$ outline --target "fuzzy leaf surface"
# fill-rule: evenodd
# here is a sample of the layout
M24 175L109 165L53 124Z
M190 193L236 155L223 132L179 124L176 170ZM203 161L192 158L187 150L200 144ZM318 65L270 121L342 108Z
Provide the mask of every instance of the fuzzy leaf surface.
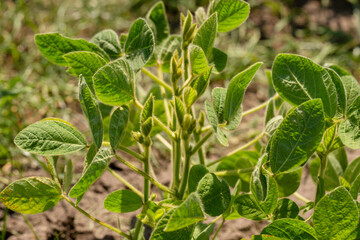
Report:
M114 60L120 57L121 53L121 49L120 42L118 36L116 32L110 29L106 29L96 34L91 40L91 42L95 44L99 47L104 50L111 60Z
M261 234L265 234L281 238L282 239L287 239L291 240L295 239L304 240L317 240L316 234L314 229L306 223L302 221L295 219L280 219L273 222L262 230Z

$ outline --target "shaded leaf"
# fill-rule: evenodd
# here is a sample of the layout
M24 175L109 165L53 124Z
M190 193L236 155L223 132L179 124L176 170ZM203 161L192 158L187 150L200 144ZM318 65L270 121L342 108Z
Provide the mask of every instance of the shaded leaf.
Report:
M306 223L302 221L295 219L280 219L273 222L262 230L261 234L267 234L273 236L278 237L282 239L287 239L291 240L295 239L308 240L317 240L316 235L316 234L313 228Z
M191 70L192 74L199 75L208 69L208 64L205 53L204 52L201 47L195 45L191 45L190 49L189 50L190 58L190 62Z
M124 105L120 108L118 108L112 113L109 126L109 134L110 144L113 149L116 149L119 144L121 141L125 133L128 122L129 116L129 110L127 106Z
M120 57L121 53L121 49L120 42L118 36L116 32L110 29L106 29L96 34L91 40L91 42L95 44L105 51L108 56L109 56L111 60L114 60Z
M299 212L299 208L295 202L290 199L289 199L284 198L279 200L275 209L273 213L273 217L276 221L276 219L289 218L293 218L293 219L297 217Z
M339 126L338 133L341 140L344 145L352 149L359 149L360 147L360 96L356 98L356 99L351 106L348 107L346 115L346 119L341 122Z
M148 12L146 17L150 24L154 34L156 43L157 45L159 44L169 36L169 28L167 19L166 14L164 3L160 1L160 2L156 3Z
M209 174L209 170L203 165L200 164L192 166L189 173L188 188L189 193L196 191L199 182L208 172Z
M196 34L193 41L193 44L197 45L202 48L204 52L206 57L209 59L212 53L213 46L217 31L217 15L218 14L214 13L201 25Z
M142 204L142 199L136 194L133 192L129 190L118 190L109 194L104 201L104 207L109 211L119 213L123 213L132 212L142 207L143 203Z
M235 207L237 211L242 217L253 220L257 220L255 221L266 219L266 216L261 209L260 206L258 206L254 197L252 194L240 194L236 199L234 203Z

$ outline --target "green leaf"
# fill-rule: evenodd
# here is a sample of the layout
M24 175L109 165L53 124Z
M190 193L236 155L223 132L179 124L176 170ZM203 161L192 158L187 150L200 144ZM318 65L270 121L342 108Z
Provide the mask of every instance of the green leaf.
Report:
M333 83L334 83L336 89L337 99L337 106L336 113L335 117L341 117L345 115L347 104L346 94L344 84L341 77L333 70L329 68L325 68L326 72L327 71L331 78Z
M167 19L166 14L164 3L160 1L160 2L156 3L149 11L147 14L146 18L150 24L155 36L156 43L157 45L159 44L169 36L169 28Z
M177 35L171 35L162 42L158 49L154 54L156 54L156 59L157 63L161 64L162 68L163 71L169 73L170 71L170 64L171 58L173 54L176 50L181 53L181 36Z
M346 152L343 147L331 153L327 156L327 163L325 171L324 182L324 186L326 191L330 191L339 186L340 186L340 180L339 180L341 176L344 176L345 169L347 169L347 164L348 160L347 159ZM317 178L319 173L320 163L320 158L316 158L311 162L310 167L310 173L315 183L316 181L317 183Z
M175 209L173 213L170 217L167 225L165 229L166 232L169 232L181 229L190 225L192 225L196 223L205 219L205 217L200 204L199 199L196 193L191 193L187 198L179 207L175 208Z
M144 123L147 119L153 116L154 110L154 97L151 95L150 95L145 103L141 112L140 123Z
M126 41L128 37L128 34L122 33L121 35L120 33L120 37L119 39L120 45L122 52L125 52L125 47Z
M49 210L57 204L61 198L61 191L60 186L50 179L43 177L27 177L13 182L4 189L0 194L0 201L8 208L14 211L24 214L34 214L43 212Z
M185 114L185 107L181 100L177 97L175 97L175 110L177 118L181 126L182 126Z
M214 109L217 116L218 122L220 124L224 123L225 119L224 115L225 101L227 89L223 88L215 87L212 92L213 102Z
M51 175L53 180L58 183L59 183L58 175L56 167L57 167L57 164L58 156L47 156L45 157L46 161L46 164L49 171Z
M217 15L218 14L214 13L201 25L196 34L193 41L193 44L197 45L202 48L204 52L206 57L209 59L212 53L213 46L217 31Z
M209 174L209 170L203 165L200 164L192 166L189 173L188 188L189 193L196 191L199 182L208 172Z
M239 0L215 0L210 6L210 11L209 9L210 14L217 12L218 16L218 32L227 32L232 30L240 26L248 17L250 12L250 8L249 4L243 1Z
M206 114L211 126L212 126L213 130L218 141L224 146L228 146L228 140L226 136L222 130L218 127L218 122L217 117L215 111L209 102L206 99L205 104Z
M131 27L125 44L125 48L126 58L134 70L137 70L144 66L151 57L155 46L155 42L154 35L151 29L144 19L140 18L133 23Z
M104 146L99 149L95 156L84 171L83 174L78 181L73 187L70 191L69 194L70 197L78 197L85 193L94 182L100 177L107 167L110 161L113 156L113 152L112 151L109 147Z
M360 86L356 79L351 75L346 75L341 77L345 88L346 96L346 101L347 105L346 108L348 112L348 109L356 100L359 97L360 93Z
M261 220L266 219L266 216L256 202L255 197L251 194L240 194L235 200L234 204L237 211L242 217L253 220L257 221Z
M346 119L341 122L339 126L338 133L341 140L344 145L352 149L359 149L360 147L360 95L347 110L346 117Z
M269 138L271 138L278 128L283 120L283 117L280 115L271 119L266 123L265 128L265 132Z
M359 174L353 182L350 189L350 193L354 200L357 200L360 190L360 176Z
M219 159L220 163L215 170L218 171L231 170L246 169L252 169L257 163L260 156L258 152L252 151L238 151L226 156ZM240 190L243 192L250 192L249 184L252 170L246 173L242 173L237 176L229 176L223 177L228 183L231 187L235 187L235 184L239 178L241 182L241 186Z
M289 113L282 122L276 131L272 138L269 154L270 165L273 173L277 173L289 171L305 164L308 159L314 152L321 141L324 130L324 116L322 103L320 99L313 99L315 100L310 100L300 105Z
M323 137L322 142L318 147L317 152L320 154L324 155L324 156L333 151L343 146L343 145L339 137L337 137L337 124L335 124L328 128L327 128L325 132Z
M212 54L210 59L210 63L214 63L216 71L219 73L223 71L226 66L228 57L227 54L220 50L216 48L213 48Z
M290 172L278 174L275 177L275 179L278 184L278 191L279 197L285 197L289 196L295 192L299 187L301 182L302 168L298 169Z
M271 98L266 107L265 114L265 124L266 126L268 122L275 117L276 113L275 104L275 100L272 98Z
M215 223L212 223L208 225L200 222L196 224L191 240L209 240L210 236L212 233L214 229L215 225Z
M103 138L103 127L102 118L99 107L94 97L89 88L82 75L80 75L79 80L79 98L81 106L82 109L89 123L93 139L97 147L100 148L102 144Z
M101 102L109 105L118 106L123 105L128 103L132 100L134 96L133 89L133 84L131 76L132 71L130 69L129 63L122 59L120 59L104 66L97 71L93 77L94 88L97 96Z
M205 53L204 52L200 47L195 45L191 45L189 52L190 52L190 62L191 70L192 74L197 75L199 75L206 71L208 67L208 64Z
M152 233L150 240L187 240L191 239L191 238L194 228L195 225L188 226L179 230L170 232L165 232L164 230L166 227L171 216L175 210L176 209L173 209L168 212L160 219Z
M335 115L337 106L337 99L336 88L329 73L325 69L311 61L309 58L291 54L278 54L274 62L272 71L273 83L276 90L283 99L296 106L312 99L319 98L322 100L325 112L328 117L332 117Z
M242 117L242 106L240 106L240 107L237 111L232 119L228 122L227 121L227 125L224 128L230 131L237 129L241 121Z
M191 99L191 101L187 104L191 105L203 94L208 86L209 85L211 72L213 68L213 66L211 66L207 68L207 70L203 72L200 76L195 78L190 84L190 87L196 91L196 98Z
M313 222L316 233L319 240L325 240L337 239L335 240L349 239L349 235L355 230L358 224L359 220L359 215L357 206L349 193L344 187L339 187L334 190L322 198L317 204L314 211L313 218Z
M104 207L109 211L119 213L123 213L132 212L142 207L143 203L141 198L136 194L133 192L129 190L118 190L109 194L104 201Z
M344 178L351 184L352 184L360 173L360 157L358 157L352 161L346 169L344 174Z
M124 105L120 108L118 108L112 113L110 121L109 130L109 134L110 144L113 149L116 149L121 141L125 133L127 126L129 118L129 111L128 106Z
M73 52L63 55L63 57L76 75L78 78L81 74L83 76L92 93L94 93L94 89L93 85L92 78L96 71L106 64L106 62L103 58L96 54L91 52L79 51L75 52Z
M228 184L224 180L220 181L216 176L216 175L212 173L208 173L202 178L198 184L197 191L204 208L204 210L208 215L213 216L218 216L224 212L229 206L231 198L230 190Z
M44 56L50 61L56 64L63 66L68 66L68 64L63 57L63 55L71 52L80 51L87 51L99 54L108 61L108 59L105 53L99 47L94 44L82 39L73 39L65 37L58 33L50 33L46 34L35 34L35 41L39 50L42 54Z
M233 77L230 82L226 96L225 105L225 119L228 123L229 122L233 119L241 106L244 94L247 87L253 78L255 74L262 64L263 63L259 62L254 64L240 73Z
M104 50L111 60L114 60L120 57L121 53L120 41L116 32L110 29L106 29L96 34L91 40L91 42L95 44L99 47Z
M289 218L293 218L293 219L297 217L299 213L299 208L295 202L290 199L289 199L284 198L279 200L275 209L273 213L273 217L276 221L276 219Z
M287 239L291 240L295 239L304 240L317 240L316 235L316 234L313 228L304 222L296 219L280 219L273 222L262 230L261 234L267 234L273 236L278 237L282 239Z
M18 147L25 151L41 155L61 155L76 152L81 150L86 147L87 143L83 135L73 126L69 123L63 120L54 118L52 119L45 119L37 122L30 125L24 129L15 137L14 142Z
M280 238L268 235L253 235L251 239L252 240L285 240L282 238Z
M72 182L73 176L73 165L71 159L67 160L64 170L64 177L63 186L63 190L66 194L69 190Z
M351 74L350 73L339 66L334 64L329 65L331 66L327 66L333 70L341 77L349 75L351 76Z

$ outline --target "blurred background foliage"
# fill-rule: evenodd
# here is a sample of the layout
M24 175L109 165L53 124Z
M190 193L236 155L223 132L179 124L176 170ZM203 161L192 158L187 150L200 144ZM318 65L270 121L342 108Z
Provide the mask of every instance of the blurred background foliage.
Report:
M49 62L41 56L34 42L34 33L59 32L66 36L89 39L100 30L110 28L119 33L125 32L136 18L145 16L146 12L157 0L27 0L0 0L0 168L3 173L7 172L11 175L16 172L21 174L25 159L13 144L13 138L24 126L46 117L57 117L74 122L81 110L77 101L77 80L66 73L64 69ZM249 0L251 7L251 17L238 29L226 34L221 34L216 46L228 54L228 64L225 72L213 77L214 84L225 84L235 74L256 61L263 61L266 67L270 69L274 58L279 52L297 53L311 58L320 65L327 62L336 63L350 70L356 77L360 76L360 48L359 44L360 26L359 4L357 0ZM194 13L198 6L208 6L208 0L164 0L172 33L179 32L179 12L185 13L188 8ZM267 81L265 73L257 79L259 95L267 96ZM8 180L2 178L0 173L0 181L6 184Z

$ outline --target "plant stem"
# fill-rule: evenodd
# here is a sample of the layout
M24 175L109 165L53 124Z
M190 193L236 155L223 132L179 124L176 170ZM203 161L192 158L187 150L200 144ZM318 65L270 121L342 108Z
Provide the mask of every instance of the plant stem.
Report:
M126 186L140 197L143 199L144 197L144 195L136 188L126 180L119 175L112 169L109 167L106 169L116 178Z
M142 162L144 162L144 160L142 156L138 153L134 151L123 146L118 146L117 148L122 151L134 157L138 160Z
M199 163L202 165L205 165L206 161L205 162L205 157L203 147L202 145L197 152L198 152ZM194 136L195 141L198 143L200 140L200 135L195 133Z
M213 131L209 131L203 138L198 141L196 145L192 148L192 150L190 154L191 155L195 154L203 145L212 135L213 133Z
M174 132L170 129L159 119L155 116L153 116L153 118L155 122L172 140L175 140L176 138Z
M184 75L183 78L185 82L188 79L189 75L189 66L188 51L188 47L182 49L183 51L183 60L184 58L183 65L183 71ZM185 87L185 84L184 85Z
M239 174L250 173L254 170L254 167L250 167L252 168L239 169L233 170L227 170L214 172L215 175L218 176L222 176L220 177L227 176L238 176Z
M179 186L180 180L180 174L181 156L181 142L179 138L178 140L173 142L173 146L174 146L172 155L173 161L173 180L172 189L174 189L177 191Z
M144 148L144 171L149 177L150 175L150 162L151 148L149 144L149 146L145 145ZM144 179L144 202L146 205L149 200L150 192L150 184L149 179L145 178Z
M33 234L36 240L39 240L39 238L34 229L32 225L28 219L24 214L21 214L21 215L28 226Z
M158 133L155 137L169 150L172 150L172 146L171 145L164 137L159 134Z
M279 96L280 95L276 94L274 96L267 101L259 105L244 112L243 111L242 117L246 116L257 111L262 109L266 107L271 100L273 99L275 100L279 98Z
M305 203L307 203L311 201L297 192L296 192L292 194L294 195L294 196Z
M242 151L250 146L254 144L258 141L263 137L265 136L265 132L262 132L256 137L252 140L244 145L238 148L226 155L226 156L219 159L207 165L209 167L216 164L217 163L222 161L228 157L229 156L237 153L238 152Z
M217 239L216 238L216 237L223 226L225 222L225 218L223 218L221 223L214 235L212 239L213 240Z
M189 144L189 140L187 139L185 140L184 138L183 142L185 153L185 162L182 176L179 193L179 199L182 199L186 189L190 167L190 163L191 151Z
M128 239L131 239L129 235L114 227L98 219L91 215L71 201L72 200L67 197L68 196L62 195L63 200L64 199L77 210L90 219L95 222L115 232Z
M324 188L324 184L323 179L324 181L325 172L327 164L327 155L322 155L318 154L318 155L320 159L320 166L319 173L317 181L316 195L315 199L315 203L316 203L324 196L325 192Z
M118 160L134 171L141 175L145 178L146 178L152 183L160 189L173 195L175 194L174 192L167 187L160 183L154 179L148 174L138 168L127 161L121 158L120 156L116 155L115 156L117 160Z
M157 77L149 71L147 69L143 68L142 67L141 71L157 83L163 87L164 87L164 89L170 92L171 93L172 93L172 89L171 86L166 83L162 80Z
M164 87L160 86L160 89L164 104L164 107L166 115L167 123L169 123L171 118L169 108L169 106L166 94ZM162 66L161 64L157 64L157 71L158 77L162 82L164 81L163 78ZM171 87L171 91L172 93L172 89Z

